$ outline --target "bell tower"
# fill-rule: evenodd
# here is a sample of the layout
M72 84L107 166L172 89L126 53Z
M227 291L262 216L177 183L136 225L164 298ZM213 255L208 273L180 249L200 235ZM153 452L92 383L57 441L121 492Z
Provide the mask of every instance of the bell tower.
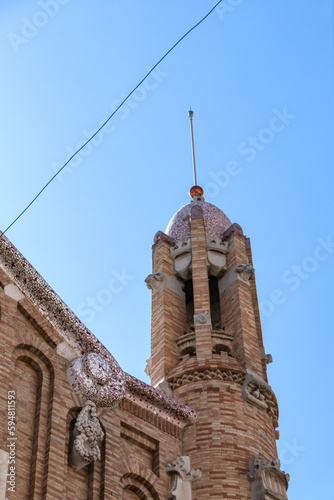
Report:
M231 499L254 500L287 499L288 475L281 471L276 449L278 410L276 398L268 382L266 366L272 357L264 352L250 242L239 225L231 222L220 209L204 200L203 191L198 185L190 189L191 201L177 212L169 223L165 233L160 231L155 235L153 247L153 272L145 280L152 293L152 323L150 373L152 385L195 410L197 414L197 420L183 431L183 454L190 457L192 466L202 472L202 478L192 484L193 500Z
M250 242L238 224L232 224L222 210L204 200L202 187L197 186L193 126L193 112L189 110L195 187L190 188L191 201L177 212L170 221L165 233L159 231L155 236L153 246L153 271L145 280L152 293L152 319L151 352L148 369L152 385L195 410L197 415L196 421L184 429L182 445L183 455L180 459L190 461L199 480L194 482L190 494L167 497L182 500L287 500L289 475L281 471L276 446L278 419L277 399L267 380L267 365L273 358L264 351Z
M165 233L160 231L155 235L153 247L153 271L145 280L152 293L152 316L151 355L148 368L152 385L195 410L198 418L183 431L183 459L189 460L200 478L192 484L192 499L197 500L286 500L289 476L280 469L276 445L278 437L278 408L274 392L268 383L266 366L273 358L264 351L250 241L237 223L232 224L222 210L204 200L202 188L197 185L193 129L193 112L189 110L194 176L195 184L190 190L191 201L179 210L170 220ZM191 496L174 496L175 500L190 500Z

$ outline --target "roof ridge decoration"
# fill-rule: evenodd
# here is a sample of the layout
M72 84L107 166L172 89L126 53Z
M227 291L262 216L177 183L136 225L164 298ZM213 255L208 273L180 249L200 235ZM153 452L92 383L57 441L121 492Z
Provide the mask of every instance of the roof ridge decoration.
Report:
M68 379L74 390L81 395L95 402L97 406L112 407L118 404L127 392L142 397L148 405L155 406L163 409L172 419L176 417L186 421L196 416L194 411L143 382L122 371L118 363L107 349L79 319L8 239L5 235L0 234L0 265L19 289L27 296L32 303L68 343L81 357L77 358L70 363L67 370Z

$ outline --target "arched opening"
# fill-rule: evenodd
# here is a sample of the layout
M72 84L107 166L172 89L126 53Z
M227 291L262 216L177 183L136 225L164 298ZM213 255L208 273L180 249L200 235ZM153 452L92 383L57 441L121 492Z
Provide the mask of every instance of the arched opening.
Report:
M159 500L159 496L155 489L149 481L143 477L137 474L133 473L127 473L121 478L120 483L121 494L120 496L122 500L132 500L136 499L145 500Z
M212 327L213 330L221 330L222 328L220 304L219 289L218 280L216 276L209 275L209 287L210 303L210 307Z
M188 332L194 331L194 306L193 287L193 283L192 279L190 279L185 281L184 286L185 297L186 309L186 329L185 333L190 333Z

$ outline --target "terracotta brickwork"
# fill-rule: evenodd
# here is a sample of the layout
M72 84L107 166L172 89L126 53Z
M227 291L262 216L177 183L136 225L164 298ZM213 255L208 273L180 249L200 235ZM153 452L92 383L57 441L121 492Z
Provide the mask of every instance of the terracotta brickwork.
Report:
M185 329L185 303L184 294L179 294L163 285L159 290L153 291L152 296L152 324L151 347L151 358L150 362L151 368L151 382L154 387L162 381L178 361L178 355L176 339L184 333ZM153 247L153 273L156 272L164 273L176 281L180 281L174 276L173 269L173 263L170 256L170 243L160 239Z
M255 275L250 283L253 310L255 322L258 341L258 344L263 351L264 352L263 338L260 318L260 314L257 295L256 282ZM246 250L246 254L249 264L253 266L253 262L251 248L250 239L246 237L245 244ZM263 378L267 381L267 374L266 363L265 358L261 358L262 366L262 374Z
M86 398L76 395L66 379L66 368L69 361L56 353L57 347L63 340L26 297L16 300L5 294L3 287L11 282L2 271L1 276L0 299L1 314L0 325L1 368L0 389L1 435L0 448L5 451L8 442L7 413L7 391L15 391L16 454L15 459L16 474L15 493L7 490L5 498L36 499L75 499L132 498L162 498L168 490L170 480L163 466L182 453L182 419L177 426L160 410L139 405L132 399L124 398L120 407L112 409L98 409L98 416L105 434L101 449L101 460L91 463L79 471L74 470L68 463L71 430Z
M242 398L241 386L232 382L227 383L217 380L204 380L183 386L175 391L175 396L196 409L197 415L196 425L191 425L185 430L184 439L184 453L190 455L193 467L201 469L203 474L201 480L193 484L193 499L250 499L250 483L241 475L248 470L248 461L250 456L257 455L275 457L277 453L275 443L274 431L271 420L266 412L245 403Z
M204 222L203 218L195 218L190 221L191 231L192 257L192 275L194 299L194 313L195 315L207 312L210 313L210 305L208 279L206 245L206 236ZM211 327L207 325L195 325L196 341L196 355L199 360L211 357L212 350L211 331Z
M174 292L165 288L152 295L152 331L154 330L151 341L152 356L151 357L151 383L154 386L162 380L176 364L178 360L178 355L176 342L177 338L184 333L185 327L185 306L184 299Z
M226 290L221 293L220 301L221 301L222 320L227 330L233 332L234 337L233 344L233 354L240 363L254 372L263 375L263 369L260 354L259 334L257 329L258 325L255 318L254 303L250 281L246 282L237 278ZM245 245L245 237L234 232L228 237L229 247L229 252L227 258L228 267L226 272L232 272L237 264L247 264L247 257Z
M191 259L191 272L193 291L196 349L188 354L180 355L167 375L167 380L175 398L196 410L197 420L185 428L183 438L183 453L190 456L192 467L202 469L201 480L193 482L193 500L234 499L251 500L251 484L248 478L249 461L252 456L260 456L269 461L277 457L275 429L277 425L278 412L276 398L267 381L266 368L250 243L237 224L212 230L205 225L210 223L210 215L201 214L201 204L197 202L196 211L190 208L188 212L190 231ZM218 277L221 323L221 330L212 330L212 324L203 317L203 324L196 323L196 317L211 312L207 253L208 234L219 235L209 240L218 251L220 238L227 245L226 268ZM170 235L183 233L180 228L182 222L179 216L175 230L172 223L168 226ZM159 309L159 322L166 315L170 314L170 303ZM153 309L152 324L152 346L155 340L157 320ZM169 253L165 252L164 266L170 270L173 264ZM161 271L158 260L155 260L155 272ZM180 338L175 340L180 345Z
M267 358L264 351L250 243L237 224L232 224L222 211L208 203L197 199L177 213L168 226L168 235L158 231L153 244L153 270L145 281L152 294L152 322L151 357L148 363L152 387L123 372L112 355L77 318L5 237L0 238L0 338L1 360L0 395L0 477L4 477L4 456L8 453L9 431L9 392L15 395L15 493L7 487L5 499L36 500L100 500L105 499L140 500L263 500L268 499L285 500L288 477L279 468L276 446L278 415L277 401L267 379ZM268 488L266 477L272 479Z

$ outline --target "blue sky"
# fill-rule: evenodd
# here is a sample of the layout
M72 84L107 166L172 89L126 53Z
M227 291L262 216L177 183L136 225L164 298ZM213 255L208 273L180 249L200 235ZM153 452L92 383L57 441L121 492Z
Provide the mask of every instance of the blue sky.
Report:
M278 444L283 469L291 474L289 500L304 500L327 496L331 481L333 405L330 382L333 344L332 279L334 265L333 190L333 3L328 0L310 1L224 0L220 7L164 60L155 72L113 119L108 127L61 174L8 233L8 237L118 360L123 369L148 382L143 370L150 353L150 294L143 281L151 271L151 247L155 231L164 230L173 214L187 201L192 175L188 106L193 107L198 183L204 188L206 200L223 209L231 220L239 223L251 239L266 350L273 355L274 363L268 366L268 377L280 404L280 440ZM21 0L0 2L1 37L0 54L2 63L0 127L2 140L1 165L0 228L5 229L61 165L107 117L161 56L214 5L206 0L162 1Z

